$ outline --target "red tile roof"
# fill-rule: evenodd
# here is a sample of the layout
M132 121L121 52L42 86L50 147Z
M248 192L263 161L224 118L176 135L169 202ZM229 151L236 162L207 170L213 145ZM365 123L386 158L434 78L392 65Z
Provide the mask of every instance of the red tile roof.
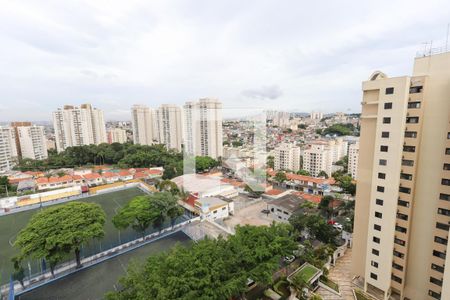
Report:
M118 173L120 176L128 176L132 174L130 172L126 170L123 170Z
M272 189L264 193L267 195L274 195L272 196L278 195L284 192L284 191L277 189Z
M91 180L101 178L101 175L97 173L91 173L83 175L83 178L89 180Z
M102 177L105 178L110 178L117 177L119 176L115 173L111 172L106 172L102 174Z
M332 177L327 179L323 178L319 178L310 176L300 175L292 173L286 173L286 176L288 180L295 180L299 181L312 182L318 184L331 184L329 185L335 184L335 180ZM277 172L270 170L269 169L268 174L271 176L275 176Z
M304 199L311 202L318 204L320 203L322 197L317 195L307 194L308 193L298 192L299 191L293 193L293 194L303 198Z
M159 175L163 173L163 171L158 169L149 169L147 173L151 175Z

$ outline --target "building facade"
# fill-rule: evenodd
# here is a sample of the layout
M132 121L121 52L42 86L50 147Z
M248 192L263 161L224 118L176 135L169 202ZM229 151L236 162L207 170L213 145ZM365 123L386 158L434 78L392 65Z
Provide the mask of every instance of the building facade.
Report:
M348 148L348 172L354 180L357 178L357 170L359 154L359 142L355 142L357 143L350 144Z
M57 151L60 152L64 150L68 147L105 143L107 142L106 130L103 111L93 107L89 104L83 104L77 107L70 105L65 105L63 108L53 112L53 121L55 132L55 140Z
M23 126L15 127L16 134L19 140L20 150L20 158L28 158L38 160L46 159L48 157L47 148L47 143L43 126L32 125L34 126Z
M133 142L136 144L146 145L150 145L154 144L158 140L156 128L157 128L156 116L154 111L150 108L144 105L134 105L131 110L132 118Z
M32 123L30 122L11 122L11 124L10 125L14 132L15 141L17 153L19 160L21 157L21 152L19 136L17 128L23 126L32 126Z
M300 147L294 145L292 144L284 143L274 149L274 170L287 170L296 171L300 170Z
M110 128L107 132L107 140L109 144L116 143L126 143L127 141L127 133L125 129L119 128Z
M17 153L15 139L14 130L9 127L0 127L0 172L8 171L12 169L16 163L17 157Z
M163 144L169 149L175 149L181 152L182 148L182 123L181 108L175 105L163 104L158 108L156 112L157 120L157 125L158 141Z
M365 289L375 289L387 299L393 294L399 299L450 299L450 260L448 239L450 223L450 83L450 52L427 56L422 56L415 59L412 77L406 76L389 78L381 72L376 72L362 85L363 93L359 160L357 172L357 186L353 246L352 268L353 274L364 279Z

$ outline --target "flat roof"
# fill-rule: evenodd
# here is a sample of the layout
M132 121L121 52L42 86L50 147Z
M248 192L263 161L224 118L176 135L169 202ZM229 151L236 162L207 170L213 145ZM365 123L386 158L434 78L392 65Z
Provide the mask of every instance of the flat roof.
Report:
M269 203L267 204L274 205L281 207L287 211L293 212L299 209L301 204L306 201L304 199L293 194L288 194L277 199L269 201Z

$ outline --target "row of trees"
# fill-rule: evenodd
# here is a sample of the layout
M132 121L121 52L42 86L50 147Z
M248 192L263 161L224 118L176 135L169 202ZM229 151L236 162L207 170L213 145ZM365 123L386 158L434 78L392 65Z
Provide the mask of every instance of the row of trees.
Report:
M144 265L135 264L130 266L126 276L120 280L121 287L120 291L109 293L106 298L111 300L134 299L228 299L234 296L242 295L246 290L248 277L262 284L271 283L273 272L278 268L281 257L292 253L297 247L292 235L292 231L289 225L278 224L267 227L244 226L236 228L236 234L228 237L225 241L221 236L218 240L205 239L190 247L176 246L168 252L149 257Z

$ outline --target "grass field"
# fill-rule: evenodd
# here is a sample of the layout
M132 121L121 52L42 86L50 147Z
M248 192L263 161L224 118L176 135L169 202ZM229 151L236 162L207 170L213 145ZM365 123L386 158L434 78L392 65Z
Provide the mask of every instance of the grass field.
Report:
M117 210L119 208L136 196L143 195L142 191L136 188L129 189L85 198L79 200L85 202L94 202L101 205L107 216L105 227L105 237L100 241L92 242L83 249L82 253L84 257L135 238L136 234L130 229L119 232L113 225L111 221ZM0 285L9 282L9 277L13 270L11 260L12 257L18 253L18 249L16 249L11 246L20 230L26 226L32 215L36 213L39 209L35 209L0 217L0 266L1 270L0 275ZM33 272L38 272L40 269L40 263L37 261L29 261Z

